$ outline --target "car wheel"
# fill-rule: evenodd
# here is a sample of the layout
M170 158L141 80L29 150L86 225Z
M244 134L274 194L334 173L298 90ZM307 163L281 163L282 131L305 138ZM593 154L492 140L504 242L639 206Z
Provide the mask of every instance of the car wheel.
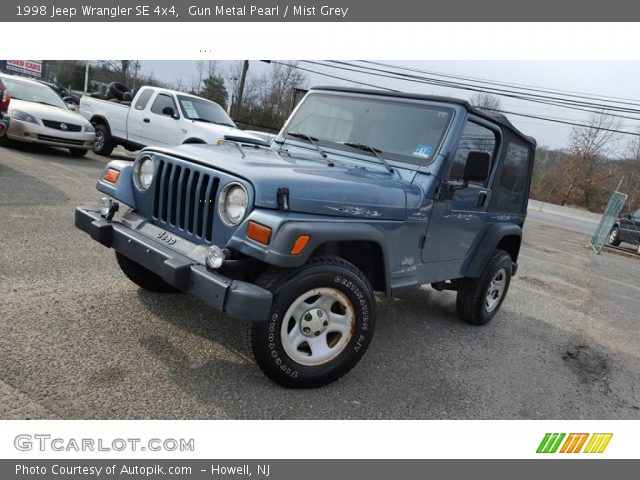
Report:
M103 156L109 156L112 152L115 147L115 145L112 140L108 128L104 125L99 124L95 126L95 138L93 146L93 151L97 154Z
M608 240L608 243L613 246L619 246L621 242L619 238L619 228L616 226L614 226L610 233Z
M467 278L461 279L457 296L456 307L458 315L465 322L476 325L483 325L489 322L499 310L506 296L510 284L512 268L512 260L509 254L502 250L496 250L488 262L479 278Z
M88 150L88 149L73 148L69 148L69 149L71 156L78 157L83 157L87 154Z
M299 388L314 388L333 382L345 374L355 366L364 354L372 338L375 322L375 298L367 278L354 266L340 257L329 255L313 257L299 269L291 270L270 268L255 282L273 293L273 303L268 321L250 323L248 327L250 349L259 367L272 380L286 387Z
M123 273L134 283L142 288L153 292L166 293L179 293L179 290L166 282L158 275L120 253L121 252L116 252L116 259Z

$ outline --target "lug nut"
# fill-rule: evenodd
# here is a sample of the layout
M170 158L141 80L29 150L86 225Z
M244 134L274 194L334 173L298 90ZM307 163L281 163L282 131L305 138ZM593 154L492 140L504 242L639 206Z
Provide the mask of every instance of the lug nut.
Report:
M319 330L318 332L317 330L314 334L315 336L319 336L320 334Z
M324 327L328 326L328 321L325 320L323 324L323 326L326 326Z
M322 317L323 315L323 314L322 310L318 310L317 313L318 317Z
M304 327L303 330L304 333L308 333L310 332L310 328L308 327Z
M311 321L312 319L312 318L311 314L307 313L304 318L307 321Z

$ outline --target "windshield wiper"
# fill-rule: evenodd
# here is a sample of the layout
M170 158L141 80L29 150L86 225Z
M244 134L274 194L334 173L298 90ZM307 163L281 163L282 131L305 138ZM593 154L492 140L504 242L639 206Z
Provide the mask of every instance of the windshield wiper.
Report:
M318 139L311 136L305 133L299 132L287 132L286 134L292 137L305 139L306 140L313 145L315 149L319 152L323 159L327 159L327 154L320 147L317 143ZM332 165L332 164L329 160L329 164Z
M344 145L359 150L367 151L373 153L381 162L387 170L391 173L393 173L393 169L386 160L381 154L381 150L371 146L359 143L353 143L345 142Z

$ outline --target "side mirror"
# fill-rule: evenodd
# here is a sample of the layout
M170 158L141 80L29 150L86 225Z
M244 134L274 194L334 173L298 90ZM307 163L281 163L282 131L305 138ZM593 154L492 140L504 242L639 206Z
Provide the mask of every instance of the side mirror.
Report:
M171 116L172 118L176 118L175 112L172 106L165 106L164 108L163 106L162 113L164 115Z
M465 184L471 182L479 182L484 183L488 179L490 170L490 163L491 157L487 152L470 151L467 157L463 177Z
M627 214L626 217L628 220L631 220L632 217L631 214Z

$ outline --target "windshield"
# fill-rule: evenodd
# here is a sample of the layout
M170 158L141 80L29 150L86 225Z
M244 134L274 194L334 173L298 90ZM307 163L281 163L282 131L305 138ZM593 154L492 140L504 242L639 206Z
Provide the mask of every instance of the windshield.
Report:
M211 101L195 97L178 95L178 98L183 115L188 119L194 120L198 120L235 127L237 127L221 106Z
M374 155L366 146L375 149L386 158L417 163L429 163L439 146L445 131L453 115L453 111L445 107L438 107L394 101L320 94L311 94L302 103L289 123L284 134L305 134L316 139L321 144L353 151L354 147L369 154Z
M12 99L20 100L45 104L67 110L68 109L60 97L52 90L47 86L23 81L11 78L3 77L3 80L7 90Z

